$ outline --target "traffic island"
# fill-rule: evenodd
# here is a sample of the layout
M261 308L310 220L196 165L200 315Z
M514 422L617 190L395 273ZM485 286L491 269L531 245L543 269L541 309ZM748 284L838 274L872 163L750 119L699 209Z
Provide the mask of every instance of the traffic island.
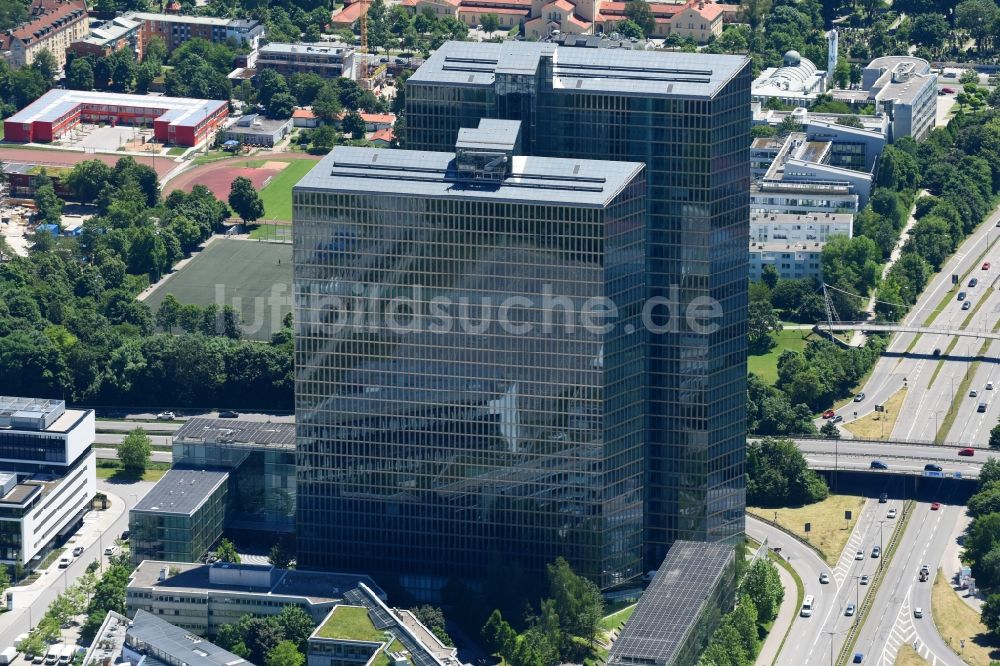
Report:
M931 601L931 614L939 635L964 662L973 666L989 666L994 660L1000 660L1000 646L990 636L979 615L958 597L942 570L939 569L934 582Z
M746 512L787 532L814 548L823 560L831 566L836 566L864 505L864 498L850 495L830 495L826 499L816 503L796 508L766 508L748 507ZM845 520L845 511L851 511L851 519ZM807 523L811 526L809 532L804 531Z

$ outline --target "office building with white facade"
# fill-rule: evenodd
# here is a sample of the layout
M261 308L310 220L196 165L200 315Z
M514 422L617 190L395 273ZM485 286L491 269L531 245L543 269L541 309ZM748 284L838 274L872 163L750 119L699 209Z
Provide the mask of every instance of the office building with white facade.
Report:
M750 280L760 280L764 266L773 265L781 278L796 279L811 277L819 278L822 274L822 253L825 243L815 242L804 243L798 242L761 242L751 241L749 250L750 254Z
M96 493L96 459L92 446L95 438L95 418L93 410L68 410L64 401L0 396L0 563L13 566L19 564L29 571L38 566L52 548L62 543L81 522Z
M818 213L796 214L766 213L754 212L750 218L750 239L759 243L772 241L795 242L819 242L824 243L830 238L836 236L853 237L853 216L845 213Z

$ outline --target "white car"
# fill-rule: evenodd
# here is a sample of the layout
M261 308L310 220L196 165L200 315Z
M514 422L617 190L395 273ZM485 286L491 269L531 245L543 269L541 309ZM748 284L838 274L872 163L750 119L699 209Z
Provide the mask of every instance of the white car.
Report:
M922 618L923 616L923 611L921 607L915 607L913 613L915 618Z
M870 576L866 574L862 574L860 578L860 584L863 585L868 585L870 581Z
M827 572L822 572L819 578L821 584L827 584L830 582L830 578Z
M889 510L887 514L887 518L892 519L896 518L897 514L897 509L893 508Z
M72 562L72 558L68 557L62 557L59 561L58 568L63 569L68 568Z
M176 418L175 413L171 411L165 411L157 414L157 420L172 421Z
M857 561L861 561L865 559L865 557L864 552L860 550L856 552L855 560Z

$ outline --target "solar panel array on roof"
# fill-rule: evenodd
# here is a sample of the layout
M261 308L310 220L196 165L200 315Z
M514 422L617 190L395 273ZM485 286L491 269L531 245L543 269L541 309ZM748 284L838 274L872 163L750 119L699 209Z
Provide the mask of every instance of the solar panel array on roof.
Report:
M650 663L672 665L692 630L697 624L709 600L734 560L734 549L728 544L676 541L673 545L612 648L608 660L608 664Z

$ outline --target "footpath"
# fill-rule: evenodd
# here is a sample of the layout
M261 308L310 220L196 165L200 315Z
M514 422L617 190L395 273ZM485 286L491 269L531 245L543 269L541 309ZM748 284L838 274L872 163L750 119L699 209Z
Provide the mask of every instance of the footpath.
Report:
M777 616L762 646L755 662L755 666L771 666L777 658L778 653L796 615L797 590L795 581L791 574L782 566L775 564L784 590L784 596Z
M25 632L36 625L42 614L31 607L41 595L52 588L61 591L78 578L85 570L88 563L95 560L100 561L102 556L104 547L114 542L116 535L103 536L125 512L125 500L117 495L106 492L110 508L100 511L90 511L83 517L83 524L64 546L70 552L78 546L84 547L84 553L74 561L70 568L60 569L57 562L53 562L38 578L27 585L14 586L5 591L12 601L12 610L0 615L0 634L15 626ZM28 618L22 617L27 613Z

